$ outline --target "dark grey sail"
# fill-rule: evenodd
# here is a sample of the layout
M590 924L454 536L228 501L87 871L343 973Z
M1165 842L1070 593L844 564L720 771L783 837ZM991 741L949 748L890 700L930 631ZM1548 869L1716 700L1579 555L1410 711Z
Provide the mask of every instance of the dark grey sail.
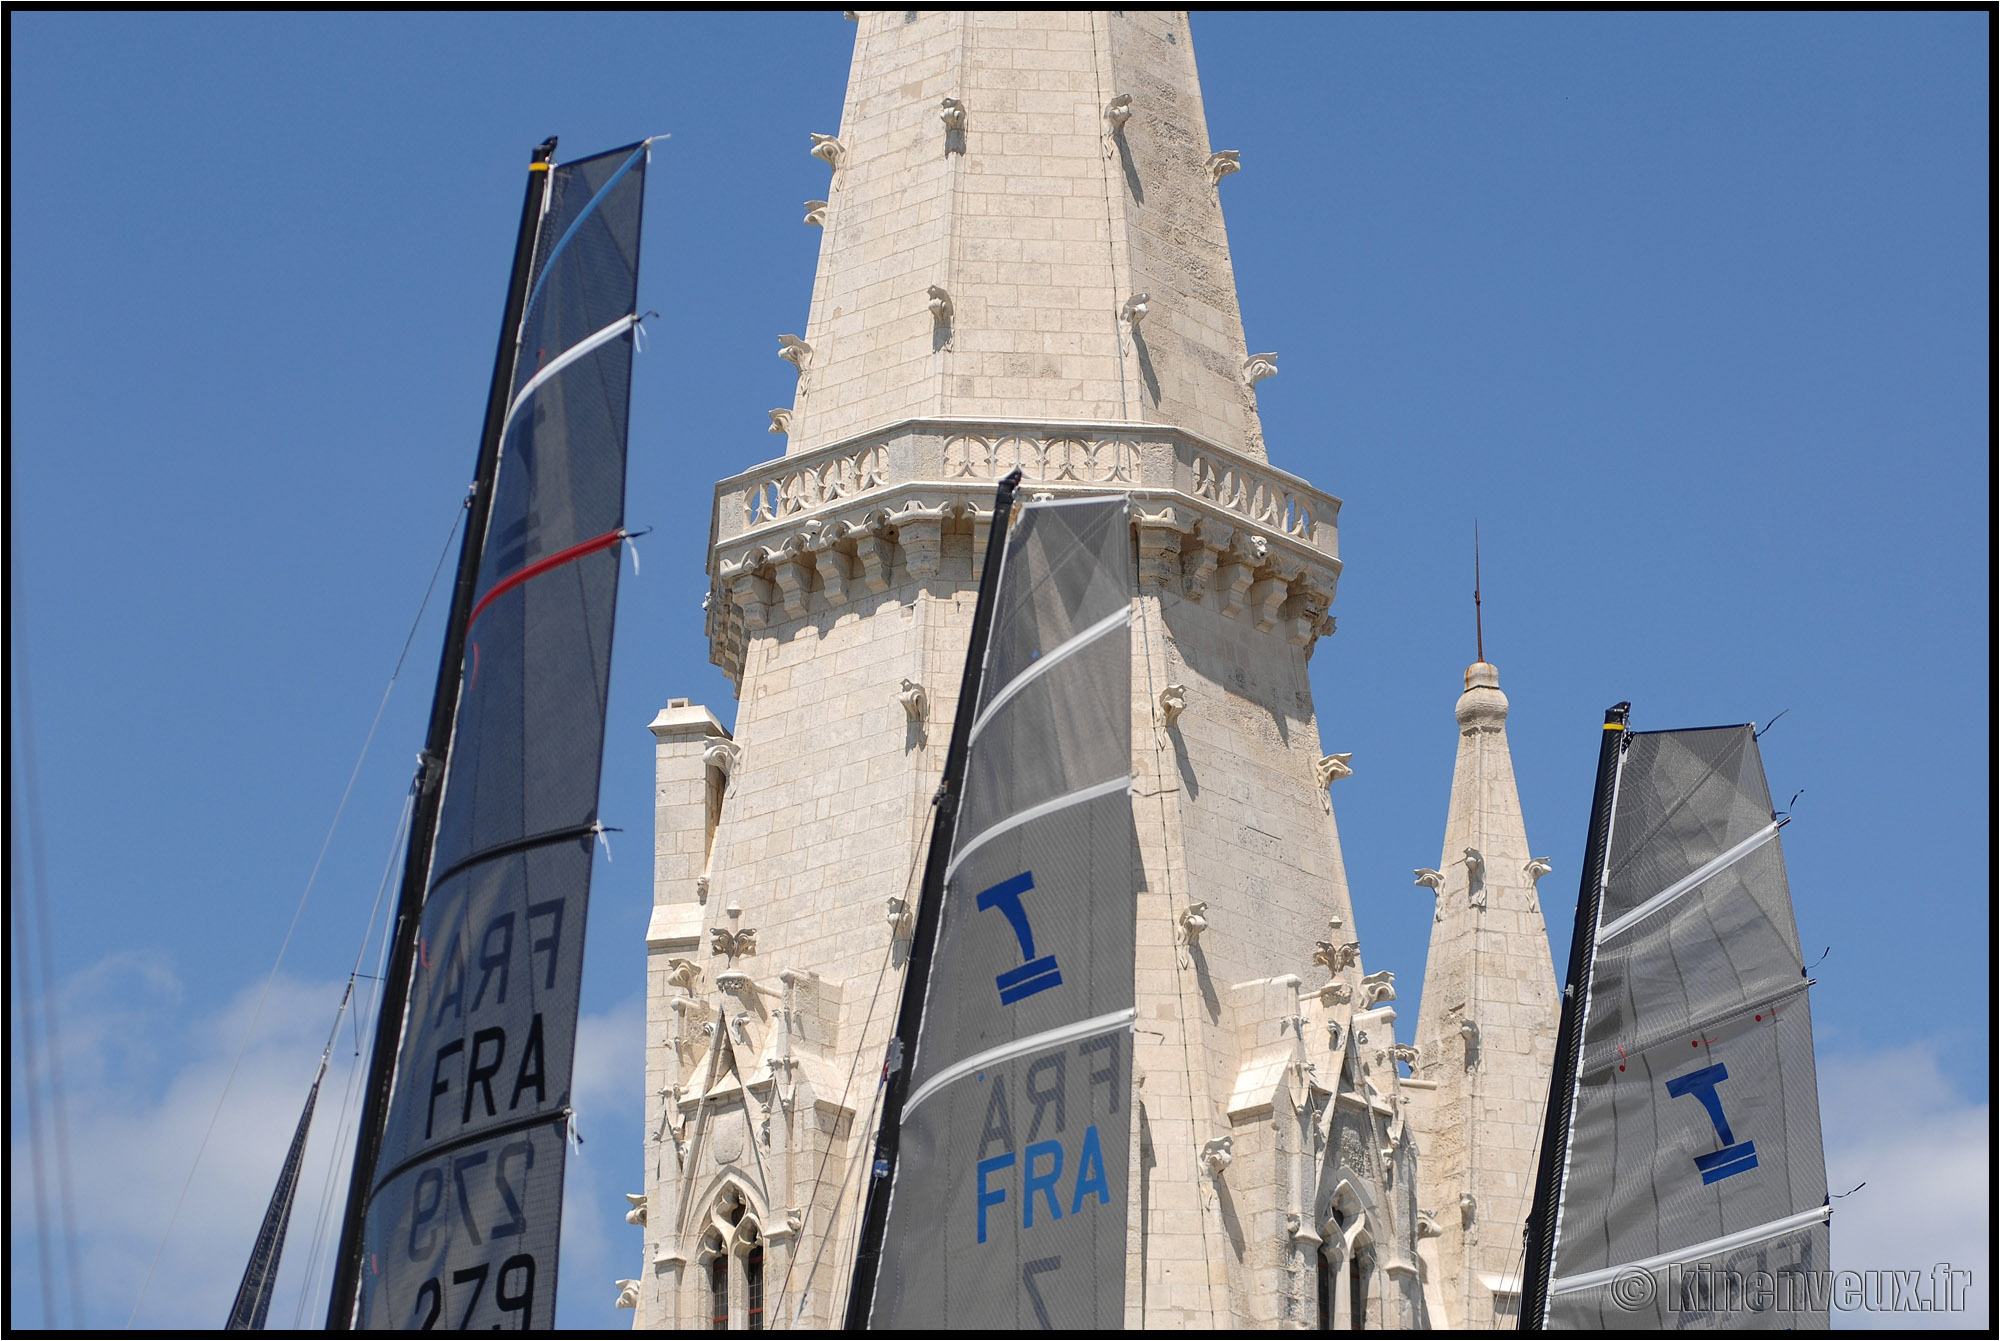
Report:
M1544 1148L1556 1175L1546 1252L1541 1325L1561 1329L1825 1329L1828 1204L1805 973L1775 817L1751 726L1622 734L1611 768L1596 909L1579 915L1578 934L1588 955L1577 1013L1573 1075L1552 1100L1566 1107L1567 1140Z
M550 168L501 436L498 471L460 667L458 701L386 1120L368 1185L357 1321L369 1329L553 1327L567 1117L599 781L623 513L627 421L646 144Z
M963 793L945 876L941 921L927 981L906 989L925 993L868 1326L901 1329L1109 1329L1123 1325L1137 851L1131 808L1130 522L1127 501L1117 497L1030 504L1007 537L975 711Z
M323 1054L259 1232L224 1329L229 1330L264 1330L278 1274L317 1097L327 1066L327 1056Z

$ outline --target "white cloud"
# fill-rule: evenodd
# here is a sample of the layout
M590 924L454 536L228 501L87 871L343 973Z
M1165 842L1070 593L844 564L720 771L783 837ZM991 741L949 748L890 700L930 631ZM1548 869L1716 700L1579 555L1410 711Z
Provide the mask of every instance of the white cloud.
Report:
M77 1230L76 1258L88 1269L84 1292L91 1327L123 1327L158 1252L135 1322L140 1329L215 1329L226 1318L340 999L341 983L279 978L273 986L178 1217L167 1227L263 984L251 981L217 1014L192 1019L183 1012L180 979L163 957L125 954L101 962L64 983L61 1024ZM563 1253L563 1325L630 1327L631 1314L615 1312L612 1279L631 1275L640 1250L638 1232L622 1224L623 1191L638 1189L643 1048L642 1000L637 995L610 1012L581 1018L573 1094L586 1147L569 1160ZM321 1093L269 1323L274 1329L323 1323L332 1235L337 1234L351 1149L340 1141L354 1074L356 1026L351 1012L343 1025ZM42 1322L26 1121L17 1108L10 1125L10 1298L17 1325ZM65 1280L58 1276L56 1324L70 1323ZM323 1209L328 1212L316 1270L312 1245Z
M643 1248L641 1231L622 1222L628 1205L622 1194L643 1189L641 1142L644 1076L644 998L636 994L605 1014L580 1017L572 1081L572 1102L585 1146L571 1153L566 1165L562 1230L562 1279L558 1322L561 1327L630 1330L634 1314L617 1310L615 1279L638 1277Z
M1974 1273L1964 1312L1834 1312L1834 1327L1982 1327L1991 1325L1989 1262L1991 1112L1988 1104L1961 1098L1948 1079L1932 1046L1914 1044L1880 1052L1823 1057L1818 1067L1829 1186L1837 1194L1865 1181L1866 1188L1835 1203L1831 1235L1832 1266L1837 1270L1916 1270L1927 1296L1936 1288L1931 1269L1941 1262Z
M219 1115L216 1106L262 984L245 989L220 1016L189 1022L179 1015L180 983L167 960L124 953L99 963L64 983L61 1023L80 1260L88 1264L87 1321L98 1326L124 1324L157 1253L158 1261L136 1320L139 1325L215 1328L224 1321L304 1100L339 997L339 985L280 978L275 982ZM10 1217L16 1227L32 1224L32 1210L21 1194L27 1153L16 1122L9 1152L15 1175ZM11 1280L18 1318L31 1300L18 1237ZM212 1120L214 1126L195 1179L188 1185L190 1165ZM189 1189L177 1217L172 1212L184 1185Z

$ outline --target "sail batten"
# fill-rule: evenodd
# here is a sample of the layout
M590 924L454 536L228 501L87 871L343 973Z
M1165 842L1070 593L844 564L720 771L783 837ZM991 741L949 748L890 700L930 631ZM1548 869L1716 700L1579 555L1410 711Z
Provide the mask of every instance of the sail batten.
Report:
M1041 676L1092 644L1099 638L1122 627L1129 629L1131 611L1127 608L1113 612L1092 626L1072 635L1062 643L1050 649L1008 683L1004 690L985 703L972 726L971 735L975 741L992 718L1015 696L1038 681Z
M1680 1262L1722 1254L1771 1240L1799 1229L1807 1228L1828 1220L1831 1214L1830 1206L1822 1205L1771 1222L1673 1251L1575 1276L1555 1279L1550 1286L1550 1294L1557 1295L1599 1288L1611 1284L1626 1273L1634 1271L1656 1271Z
M932 1077L911 1094L905 1105L906 1114L948 1084L988 1066L1122 1029L1130 1029L1135 1021L1135 1009L1128 1008L1064 1026L993 1048L963 1060Z
M974 834L959 845L946 874L947 881L954 874L958 866L987 842L1022 825L1072 807L1090 802L1108 795L1130 791L1133 779L1129 774L1045 801L1001 820Z
M1600 929L1595 937L1600 945L1641 922L1776 837L1782 824L1774 822L1710 861L1705 865Z

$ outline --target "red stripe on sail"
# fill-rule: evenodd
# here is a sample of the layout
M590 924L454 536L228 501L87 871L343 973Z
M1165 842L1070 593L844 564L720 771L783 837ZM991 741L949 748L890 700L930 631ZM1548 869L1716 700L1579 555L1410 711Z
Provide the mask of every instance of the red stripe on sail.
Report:
M505 593L538 576L572 561L617 544L625 535L624 529L620 528L579 543L524 568L495 585L476 605L468 621L468 628L492 602Z

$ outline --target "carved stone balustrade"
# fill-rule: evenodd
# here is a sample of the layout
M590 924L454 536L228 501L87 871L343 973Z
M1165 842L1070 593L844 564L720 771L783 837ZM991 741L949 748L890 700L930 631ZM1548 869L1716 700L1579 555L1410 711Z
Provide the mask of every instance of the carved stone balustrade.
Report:
M718 483L712 521L708 621L712 661L739 678L746 641L758 631L887 592L897 582L934 580L942 574L942 538L969 532L980 543L991 521L992 485L1018 467L1031 494L1067 497L1118 492L1132 497L1143 590L1203 602L1306 651L1334 625L1328 612L1341 570L1336 527L1341 501L1286 473L1173 427L1127 423L997 424L970 420L912 420L762 465Z

